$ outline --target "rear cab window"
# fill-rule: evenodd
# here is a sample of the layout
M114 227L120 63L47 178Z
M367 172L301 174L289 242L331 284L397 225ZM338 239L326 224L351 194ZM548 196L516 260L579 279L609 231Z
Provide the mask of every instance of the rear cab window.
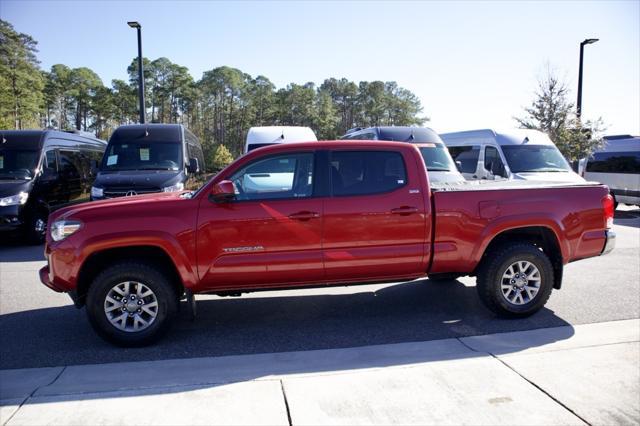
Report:
M330 160L331 191L333 196L346 196L369 195L393 191L407 184L407 173L404 161L401 153L394 151L331 151Z

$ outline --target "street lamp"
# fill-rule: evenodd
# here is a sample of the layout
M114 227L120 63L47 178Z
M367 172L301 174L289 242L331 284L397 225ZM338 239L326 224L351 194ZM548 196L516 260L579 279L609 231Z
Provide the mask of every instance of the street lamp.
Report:
M126 23L132 28L137 28L138 54L138 67L139 89L139 105L140 123L143 124L145 123L145 111L144 88L143 68L142 55L141 32L141 26L139 22L135 21L130 21Z
M582 96L582 87L583 65L583 56L584 46L588 44L592 44L600 40L599 39L592 38L586 39L580 43L580 55L579 70L578 89L577 96L576 115L579 120L581 116Z

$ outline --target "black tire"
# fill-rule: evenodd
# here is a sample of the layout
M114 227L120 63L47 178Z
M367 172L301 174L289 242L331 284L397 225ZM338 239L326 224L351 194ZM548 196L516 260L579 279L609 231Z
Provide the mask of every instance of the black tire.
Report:
M499 316L510 318L520 318L529 316L540 310L546 303L550 296L553 288L554 280L553 266L546 254L534 245L529 243L509 243L500 246L486 255L478 271L476 288L482 303L490 310ZM541 278L538 292L529 302L519 305L511 303L503 296L501 287L503 275L512 264L517 261L527 261L533 264L539 270Z
M161 269L155 265L143 262L129 261L113 265L100 272L91 284L88 291L86 302L87 315L92 326L98 335L109 342L119 346L128 347L146 346L158 340L169 328L177 314L179 300L174 288ZM118 284L127 281L133 281L141 283L148 287L155 295L158 304L157 315L148 327L141 331L122 331L110 323L104 308L105 300L111 289Z
M24 230L27 241L30 244L35 245L44 244L46 237L48 214L43 211L37 211L30 215L24 225L25 229ZM44 224L44 227L41 226Z
M442 282L450 281L454 281L455 280L461 276L460 274L452 273L440 273L436 274L432 274L428 275L428 277L429 281Z

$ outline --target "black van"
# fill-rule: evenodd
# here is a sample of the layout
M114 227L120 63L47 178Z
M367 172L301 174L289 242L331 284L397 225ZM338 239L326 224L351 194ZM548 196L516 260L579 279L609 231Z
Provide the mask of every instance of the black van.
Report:
M121 126L115 130L110 139L97 177L91 191L91 198L94 200L159 192L180 191L184 189L195 189L198 184L198 177L204 169L204 155L199 141L190 131L180 124L139 124Z
M0 131L0 230L3 234L9 231L22 231L30 243L39 243L43 241L46 233L46 223L49 213L61 205L89 200L90 188L107 145L105 141L100 140L85 132L68 132L53 130L21 130L19 131Z

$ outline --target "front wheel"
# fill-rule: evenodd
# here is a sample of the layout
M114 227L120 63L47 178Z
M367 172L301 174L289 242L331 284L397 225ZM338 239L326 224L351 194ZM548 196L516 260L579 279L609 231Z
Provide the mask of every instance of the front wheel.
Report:
M525 317L531 315L541 309L546 303L552 291L554 280L553 268L551 262L544 252L534 245L526 243L513 243L506 244L487 254L479 270L477 278L477 290L480 298L484 305L499 316L508 317Z
M135 262L123 262L107 268L99 274L89 288L86 306L90 323L98 334L106 340L120 346L130 347L147 345L156 341L166 332L175 316L178 308L178 297L171 284L160 271L150 264Z

